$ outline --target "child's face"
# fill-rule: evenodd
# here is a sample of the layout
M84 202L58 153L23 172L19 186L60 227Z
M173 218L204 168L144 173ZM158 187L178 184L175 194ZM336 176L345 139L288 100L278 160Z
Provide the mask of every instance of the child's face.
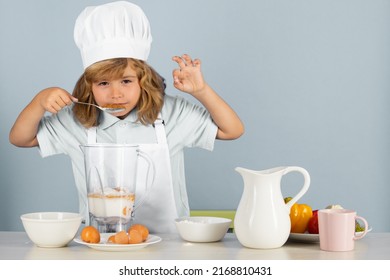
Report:
M100 106L105 106L113 104L120 105L126 109L122 111L114 114L112 114L118 117L122 117L127 115L134 109L138 102L141 94L141 90L137 76L135 71L129 66L127 66L122 77L118 79L106 80L97 81L92 84L92 90L96 103Z

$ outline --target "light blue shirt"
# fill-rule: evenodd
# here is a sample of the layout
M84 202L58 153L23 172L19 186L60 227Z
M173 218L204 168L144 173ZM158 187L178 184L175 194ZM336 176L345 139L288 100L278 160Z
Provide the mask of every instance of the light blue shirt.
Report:
M170 155L174 193L179 216L190 214L185 180L184 161L184 147L198 147L212 151L216 137L217 128L210 115L203 107L193 104L180 97L174 97L166 95L164 99L164 105L161 113L165 124L165 128ZM40 122L38 133L38 139L41 156L45 157L57 154L66 154L71 158L75 182L79 195L80 214L87 215L86 200L86 187L83 154L79 146L87 143L87 131L74 117L71 106L62 109L58 114L45 117ZM100 118L100 123L97 129L97 142L102 143L136 144L145 143L156 143L156 134L152 125L143 125L136 121L136 112L132 111L126 119L121 120L107 113L101 113Z

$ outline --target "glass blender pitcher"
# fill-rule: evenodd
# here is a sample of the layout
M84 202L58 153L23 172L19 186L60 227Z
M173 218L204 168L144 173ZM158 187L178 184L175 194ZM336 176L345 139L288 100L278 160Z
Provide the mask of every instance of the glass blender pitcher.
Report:
M116 232L123 230L127 230L130 224L136 208L140 206L145 199L154 181L154 165L150 157L139 149L138 145L108 144L90 144L81 146L84 153L85 171L87 191L90 225L95 226L101 233ZM144 160L147 168L146 177L141 180L137 178L140 157ZM136 192L137 188L141 190L143 194L140 198L136 197Z

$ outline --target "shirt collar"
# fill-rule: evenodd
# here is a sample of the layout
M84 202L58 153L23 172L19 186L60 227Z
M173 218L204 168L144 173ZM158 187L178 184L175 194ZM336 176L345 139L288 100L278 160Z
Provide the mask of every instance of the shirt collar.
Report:
M109 113L105 112L101 112L99 116L99 126L97 126L101 129L106 129L110 127L119 122L123 122L123 121L135 123L137 119L137 115L136 110L132 110L128 116L124 119L122 120L114 116Z

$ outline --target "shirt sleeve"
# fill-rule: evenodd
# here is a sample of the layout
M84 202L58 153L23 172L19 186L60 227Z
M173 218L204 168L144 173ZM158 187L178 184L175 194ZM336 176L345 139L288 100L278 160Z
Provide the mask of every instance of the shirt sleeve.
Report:
M177 147L181 148L186 147L197 147L209 150L213 150L218 127L213 121L208 111L204 107L190 102L183 98L166 96L162 114L165 123L168 142L171 147Z
M47 157L53 155L62 153L61 151L61 147L57 144L58 142L58 135L54 127L56 122L55 118L45 117L40 121L37 137L39 145L39 150L42 157Z
M40 121L38 129L37 137L39 145L39 150L42 157L46 157L57 154L68 154L70 149L74 147L75 145L78 146L79 140L80 129L77 123L74 119L71 108L67 107L60 111L59 113L48 116L46 116Z

